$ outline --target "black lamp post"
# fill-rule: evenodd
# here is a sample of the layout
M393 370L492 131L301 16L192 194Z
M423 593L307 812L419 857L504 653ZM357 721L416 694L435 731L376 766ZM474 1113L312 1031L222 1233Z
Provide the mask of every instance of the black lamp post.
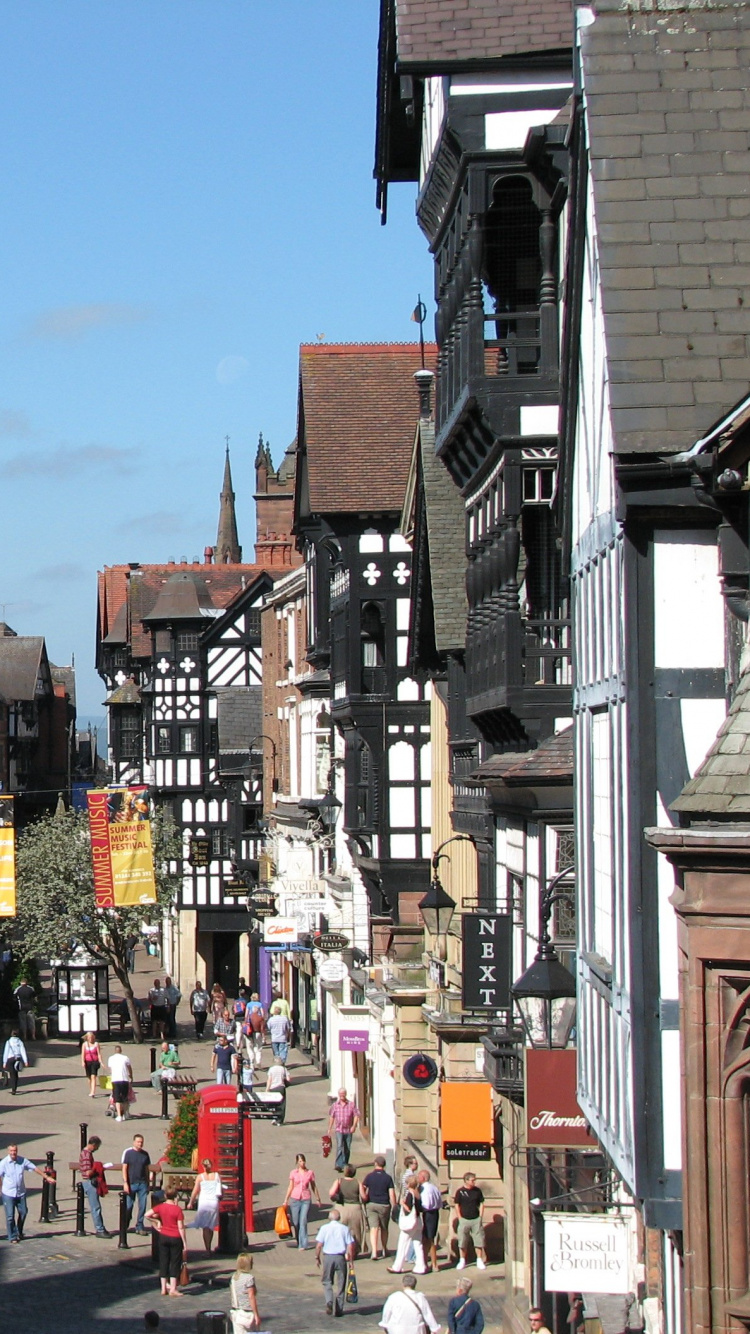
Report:
M437 938L436 952L441 960L446 958L446 937L457 905L443 887L438 874L439 862L444 855L442 849L453 841L474 841L470 835L457 834L441 843L432 856L432 877L429 890L419 902L418 907L425 926L430 935Z
M557 891L557 887L572 871L573 867L565 867L550 883L540 898L540 930L537 954L531 965L511 988L511 993L516 1002L527 1035L532 1046L546 1048L563 1048L567 1046L575 1019L576 999L576 980L560 961L550 938L549 927L553 904L570 897L571 890Z

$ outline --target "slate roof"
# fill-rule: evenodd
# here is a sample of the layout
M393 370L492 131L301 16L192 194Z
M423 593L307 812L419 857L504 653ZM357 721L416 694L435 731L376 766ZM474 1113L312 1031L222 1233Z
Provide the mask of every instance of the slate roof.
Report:
M439 653L463 647L465 643L468 606L463 557L465 546L465 508L463 499L443 464L435 455L435 421L422 418L419 426L422 473L434 625L435 645Z
M426 70L437 65L442 69L468 62L485 62L505 56L571 47L573 33L572 0L478 0L396 0L397 53L399 68Z
M252 741L257 738L262 728L262 686L252 686L250 687L229 687L217 689L219 749L222 754L243 753L246 760Z
M0 693L6 701L31 701L35 698L37 681L46 657L44 637L6 636L0 638Z
M750 815L750 668L741 676L727 716L718 733L715 741L695 775L684 787L681 794L671 805L670 809L682 816L700 815L718 818Z
M711 0L711 4L674 0L657 7L652 0L595 0L596 20L581 31L582 81L586 102L616 452L682 451L689 448L746 391L750 377L747 342L750 337L750 119L750 7L727 0Z
M528 787L543 784L572 784L574 757L574 730L571 726L540 743L536 749L521 753L515 752L495 755L482 763L472 777L481 781L499 780L508 786Z
M215 611L204 577L193 572L181 571L172 575L163 586L151 610L141 618L145 623L160 621L173 622L179 620L192 620L210 615Z
M310 513L328 514L367 511L400 511L403 503L418 415L418 399L412 375L422 366L418 344L321 344L300 346L300 423L303 433ZM434 368L437 348L431 344L426 347L427 364Z

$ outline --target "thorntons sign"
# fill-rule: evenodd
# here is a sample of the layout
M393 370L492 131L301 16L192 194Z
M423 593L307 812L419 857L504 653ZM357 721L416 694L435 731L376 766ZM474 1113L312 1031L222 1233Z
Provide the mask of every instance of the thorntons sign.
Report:
M632 1291L628 1224L622 1216L551 1213L544 1213L545 1289L549 1292L575 1292L624 1294Z
M527 1144L538 1146L579 1147L595 1148L595 1143L576 1098L576 1051L571 1049L559 1050L531 1049L526 1050L526 1091L525 1100L527 1123Z

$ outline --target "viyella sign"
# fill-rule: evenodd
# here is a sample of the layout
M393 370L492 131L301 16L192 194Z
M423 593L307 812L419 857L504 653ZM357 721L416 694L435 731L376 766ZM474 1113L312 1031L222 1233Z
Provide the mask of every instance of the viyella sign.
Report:
M511 917L507 915L463 914L462 921L463 955L462 1004L466 1010L507 1008L510 1004Z

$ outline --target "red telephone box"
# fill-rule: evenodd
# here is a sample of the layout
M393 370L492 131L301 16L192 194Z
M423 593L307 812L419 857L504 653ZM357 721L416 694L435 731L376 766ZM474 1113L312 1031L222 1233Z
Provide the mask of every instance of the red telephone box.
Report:
M240 1162L242 1166L245 1224L246 1232L254 1232L253 1196L252 1125L248 1115L238 1116L237 1089L232 1085L213 1085L200 1090L198 1117L198 1160L209 1159L221 1177L223 1191L220 1203L220 1212L240 1212ZM242 1143L239 1138L240 1126L242 1131Z

